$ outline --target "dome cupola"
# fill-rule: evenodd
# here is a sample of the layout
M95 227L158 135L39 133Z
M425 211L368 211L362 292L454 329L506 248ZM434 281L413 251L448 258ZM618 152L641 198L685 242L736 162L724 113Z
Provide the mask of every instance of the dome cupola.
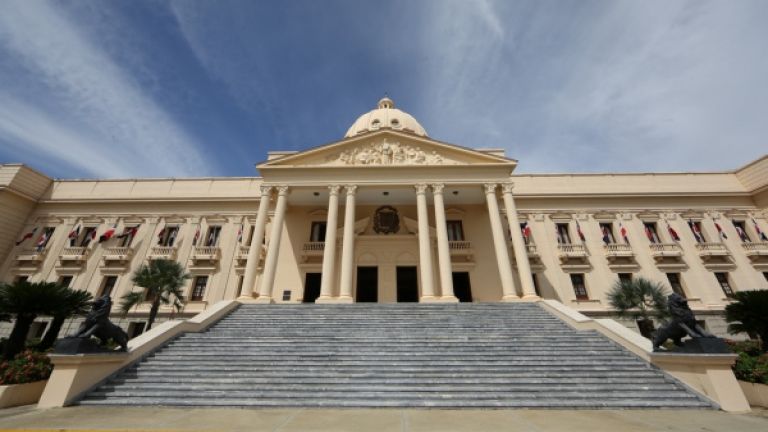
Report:
M427 133L414 117L407 113L395 108L393 100L387 97L383 97L377 104L377 108L359 117L348 130L344 137L349 138L362 134L383 129L390 129L414 134L420 136L427 136Z

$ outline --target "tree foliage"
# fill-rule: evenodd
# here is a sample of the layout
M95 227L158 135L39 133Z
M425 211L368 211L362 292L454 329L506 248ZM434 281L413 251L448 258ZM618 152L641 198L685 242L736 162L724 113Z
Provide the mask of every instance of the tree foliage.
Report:
M15 320L13 328L5 344L3 351L3 359L11 360L24 349L27 335L35 319L40 315L52 315L66 294L67 288L56 283L46 282L39 282L17 281L12 283L0 285L0 315L9 315Z
M753 290L751 291L740 291L733 294L734 302L725 307L726 321L729 323L728 330L730 334L746 333L752 337L759 337L762 352L768 352L768 290Z
M133 308L145 301L151 301L151 305L146 330L151 328L156 318L160 305L169 305L179 312L184 306L185 301L183 293L183 287L187 279L191 277L180 264L175 261L162 259L160 260L153 260L137 269L132 276L132 282L137 286L143 288L143 292L132 292L125 295L121 298L121 310L125 315Z
M620 317L631 317L637 319L650 319L654 315L664 317L668 314L666 298L667 294L666 288L663 284L640 277L627 281L618 280L612 287L608 294L608 299L610 304L616 311Z

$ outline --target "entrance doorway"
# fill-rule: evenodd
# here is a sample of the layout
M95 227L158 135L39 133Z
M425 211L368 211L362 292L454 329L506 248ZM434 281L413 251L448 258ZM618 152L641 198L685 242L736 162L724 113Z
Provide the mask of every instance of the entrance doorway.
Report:
M454 293L460 302L473 302L471 291L470 281L468 272L453 272L452 277Z
M412 302L419 302L417 275L417 269L415 266L411 267L403 267L397 266L396 271L397 297L397 303Z
M304 288L303 303L314 303L320 295L321 283L321 273L306 273L305 282Z
M378 267L357 267L357 285L356 302L360 303L371 302L375 303L378 302Z

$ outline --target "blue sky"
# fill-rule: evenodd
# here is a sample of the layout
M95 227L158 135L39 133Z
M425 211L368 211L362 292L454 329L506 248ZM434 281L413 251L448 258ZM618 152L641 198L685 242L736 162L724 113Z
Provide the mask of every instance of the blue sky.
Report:
M518 172L693 171L734 169L766 153L768 146L768 1L514 1L508 0L310 1L68 1L4 0L0 17L0 162L24 162L54 177L163 177L255 175L254 163L264 159L267 150L298 150L337 140L360 114L372 109L385 92L419 121L434 139L472 147L501 147L520 162Z

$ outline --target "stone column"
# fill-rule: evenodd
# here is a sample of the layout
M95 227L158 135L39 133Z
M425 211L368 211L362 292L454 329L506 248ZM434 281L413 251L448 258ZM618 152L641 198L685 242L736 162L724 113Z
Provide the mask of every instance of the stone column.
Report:
M336 236L338 221L338 197L341 186L333 185L329 187L329 199L328 204L326 228L321 277L321 286L320 295L316 302L321 303L328 302L333 296L333 286L335 279Z
M272 186L262 185L259 206L255 223L254 230L249 248L246 265L241 294L239 298L244 300L253 299L253 293L258 266L260 259L268 211L271 199Z
M278 256L285 215L287 204L287 197L289 188L286 186L276 186L278 194L275 210L265 262L264 269L259 291L259 297L255 300L259 303L273 303L272 295L274 282L278 260Z
M484 186L490 222L497 261L502 286L503 294L502 301L510 301L519 299L515 291L513 275L511 269L504 232L502 226L496 195L496 184L485 184Z
M427 184L419 184L415 186L417 199L418 238L419 242L419 265L421 285L421 302L428 302L435 301L433 281L433 274L428 219L428 214L426 196Z
M340 290L340 294L338 301L344 303L353 303L352 293L353 271L355 267L354 262L354 251L355 233L354 229L355 221L355 197L357 185L346 185L345 215L343 233L343 239L341 263Z
M432 187L433 192L437 242L438 261L439 267L441 295L440 301L458 302L458 299L454 295L452 279L452 269L446 222L443 192L444 184L433 184Z
M523 299L535 300L539 298L536 293L526 247L524 239L521 230L516 207L512 193L514 184L511 182L502 184L503 199L505 207L507 219L510 229L510 233L519 275L520 276Z

